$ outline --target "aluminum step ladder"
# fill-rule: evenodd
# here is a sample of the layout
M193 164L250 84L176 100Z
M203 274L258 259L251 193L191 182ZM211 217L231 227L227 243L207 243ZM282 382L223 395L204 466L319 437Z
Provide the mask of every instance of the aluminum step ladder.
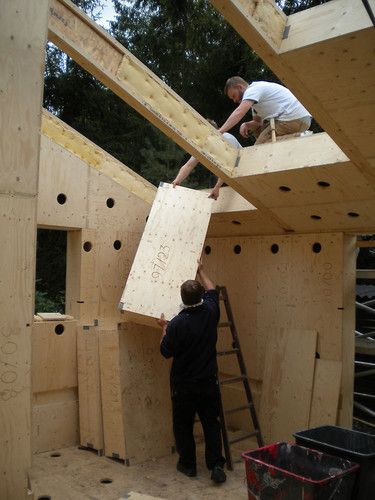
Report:
M219 293L219 298L223 303L226 311L227 321L218 323L218 328L225 328L230 330L232 338L232 349L217 352L218 357L223 356L236 355L240 372L239 376L223 379L218 378L220 386L236 383L242 381L245 393L247 404L236 408L225 409L222 400L222 396L220 399L220 417L224 450L228 470L233 470L233 464L230 445L252 437L256 436L259 448L264 445L264 443L254 405L248 377L242 353L238 336L233 317L232 311L228 297L227 291L225 286L217 286L216 288ZM242 435L233 439L229 439L226 421L226 415L245 410L249 410L250 418L254 428L254 431Z

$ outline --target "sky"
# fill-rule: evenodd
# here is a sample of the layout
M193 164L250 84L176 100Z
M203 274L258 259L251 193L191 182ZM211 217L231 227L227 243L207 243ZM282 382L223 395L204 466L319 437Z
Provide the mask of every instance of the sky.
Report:
M97 23L106 29L109 29L109 22L114 19L115 13L113 6L112 0L103 0L103 4L105 4L105 5L101 12L101 19L97 21Z

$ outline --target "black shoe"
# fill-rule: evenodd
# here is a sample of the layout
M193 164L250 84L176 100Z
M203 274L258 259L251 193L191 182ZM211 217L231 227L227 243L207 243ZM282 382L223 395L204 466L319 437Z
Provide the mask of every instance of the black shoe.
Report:
M211 478L213 481L214 482L218 484L223 483L226 481L226 475L222 467L222 466L217 465L212 469Z
M182 473L189 477L196 477L197 475L197 471L195 467L187 467L182 464L179 461L176 466L177 470Z

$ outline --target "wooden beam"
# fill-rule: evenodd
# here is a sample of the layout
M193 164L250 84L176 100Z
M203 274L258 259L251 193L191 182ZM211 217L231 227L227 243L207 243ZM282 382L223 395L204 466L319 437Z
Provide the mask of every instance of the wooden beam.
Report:
M287 20L287 29L288 33L279 47L279 52L283 53L339 37L368 28L372 28L372 22L363 4L362 0L335 0L324 4L309 8L297 13L290 15Z
M224 172L230 175L237 157L237 150L226 142L214 128L135 57L104 30L99 27L69 0L52 0L50 9L49 32L49 39L122 98L130 105L190 153L206 163L217 174Z
M91 167L107 176L117 183L136 195L151 205L156 195L156 188L152 184L89 140L61 120L44 109L42 116L42 134L72 153Z
M266 213L277 224L288 231L288 225L275 214L263 206L260 201L244 190L231 176L238 157L238 150L226 142L219 133L203 118L135 57L68 0L52 0L51 4L48 36L50 40L63 50L79 64L110 88L115 93L178 144L195 157L211 171L223 179L244 197Z
M229 23L233 25L239 34L246 40L246 37L251 37L254 41L253 47L259 55L267 53L269 57L277 53L281 45L284 31L288 19L281 9L277 7L273 0L234 0L230 1L224 0L210 0L214 7L226 18Z
M1 500L28 499L28 470L31 464L31 385L30 380L31 348L31 328L34 310L36 229L36 215L40 138L39 134L43 85L44 54L47 26L48 0L13 0L12 2L1 0L0 33L0 114L1 118L0 207L0 233L2 237L0 265L0 496Z

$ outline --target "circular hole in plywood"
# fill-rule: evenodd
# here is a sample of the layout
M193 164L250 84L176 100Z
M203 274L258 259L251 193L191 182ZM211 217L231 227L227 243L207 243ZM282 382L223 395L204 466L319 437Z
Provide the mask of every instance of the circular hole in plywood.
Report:
M38 495L37 500L51 500L51 496L47 495L41 495L43 496L39 496Z
M64 331L64 329L65 329L63 324L58 324L56 325L54 330L57 335L61 335Z
M105 484L109 484L113 482L113 480L109 478L104 478L100 480L100 483Z
M313 215L310 216L311 219L316 220L321 220L321 216L313 214Z
M346 214L350 217L354 217L352 218L359 217L359 214L355 212L349 212Z
M242 245L235 245L233 251L234 249L234 253L236 254L240 254L242 249L241 246Z
M312 251L315 253L320 253L320 252L322 248L321 244L319 242L315 242L312 246Z
M120 249L122 245L121 241L119 240L115 240L113 244L113 246L115 249L116 250L120 250Z
M115 204L115 200L113 198L109 198L106 200L106 204L108 208L113 208Z
M325 181L319 181L318 180L317 185L323 188L329 187L330 185L331 184Z
M291 191L291 188L287 187L289 186L281 185L283 186L279 186L279 190L284 192L288 192Z
M92 248L92 243L88 241L86 241L85 243L84 241L83 248L85 252L90 252Z
M61 454L57 452L54 452L50 454L50 457L55 458L57 457L61 457Z
M208 245L206 245L204 250L206 255L209 255L211 252L211 247Z
M271 248L271 252L274 254L278 253L279 249L279 245L277 244L272 244L270 250Z
M66 203L67 199L66 195L63 193L59 193L61 194L58 194L57 198L57 202L61 205L62 205Z

